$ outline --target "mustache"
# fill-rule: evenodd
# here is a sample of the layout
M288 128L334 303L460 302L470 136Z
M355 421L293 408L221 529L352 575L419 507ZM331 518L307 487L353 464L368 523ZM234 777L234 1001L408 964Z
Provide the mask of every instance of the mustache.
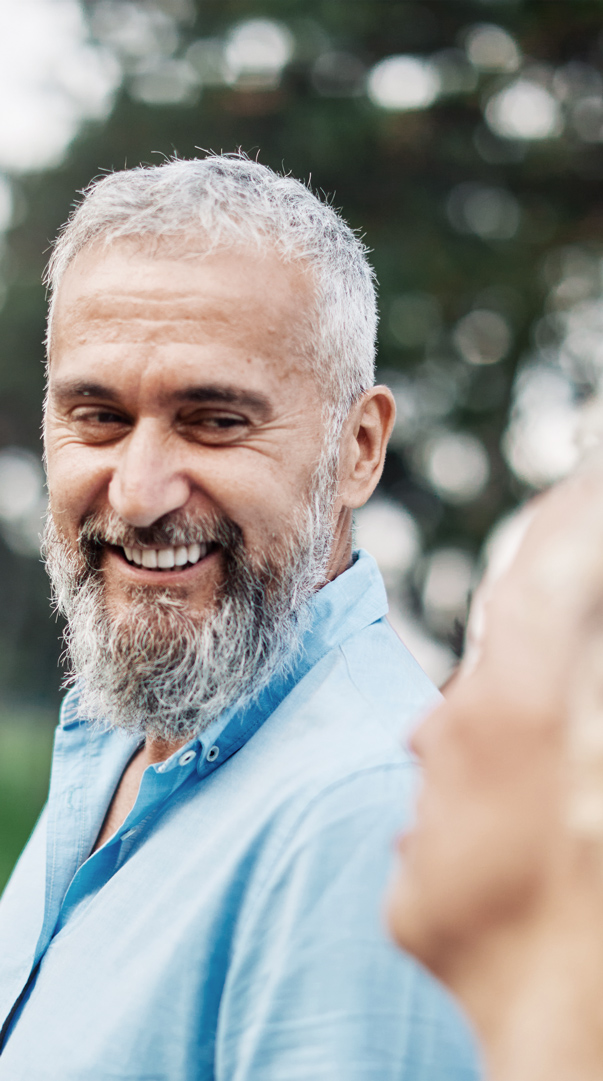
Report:
M103 549L108 545L119 547L143 547L157 548L192 544L196 543L217 545L228 553L238 553L243 546L243 536L241 528L229 518L212 514L194 514L182 511L176 511L166 515L147 527L136 527L123 520L116 512L110 510L95 512L83 522L78 538L79 552L89 565L96 565Z

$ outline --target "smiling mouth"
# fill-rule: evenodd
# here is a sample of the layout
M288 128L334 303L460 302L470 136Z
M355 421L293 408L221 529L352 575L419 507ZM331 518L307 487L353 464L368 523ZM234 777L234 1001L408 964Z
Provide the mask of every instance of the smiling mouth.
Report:
M201 561L209 554L217 549L217 544L209 542L159 548L146 548L122 546L117 548L129 564L133 566L161 571L170 571L187 569Z

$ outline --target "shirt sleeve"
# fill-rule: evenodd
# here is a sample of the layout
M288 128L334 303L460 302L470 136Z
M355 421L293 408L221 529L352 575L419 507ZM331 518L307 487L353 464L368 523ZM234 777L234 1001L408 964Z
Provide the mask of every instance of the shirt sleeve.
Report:
M339 783L316 798L282 847L281 854L235 939L221 1006L216 1048L216 1081L472 1081L479 1076L473 1043L467 1027L448 995L419 966L389 943L383 923L383 895L390 869L392 836L400 827L408 793L403 766L370 769Z

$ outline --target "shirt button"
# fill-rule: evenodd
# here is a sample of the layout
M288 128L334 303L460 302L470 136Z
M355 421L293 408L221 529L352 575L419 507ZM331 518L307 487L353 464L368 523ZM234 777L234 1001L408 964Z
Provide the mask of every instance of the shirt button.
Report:
M179 766L185 766L191 762L196 756L196 752L193 750L187 750L179 759Z
M207 756L207 761L211 762L215 760L218 756L220 752L219 746L215 745L208 750Z

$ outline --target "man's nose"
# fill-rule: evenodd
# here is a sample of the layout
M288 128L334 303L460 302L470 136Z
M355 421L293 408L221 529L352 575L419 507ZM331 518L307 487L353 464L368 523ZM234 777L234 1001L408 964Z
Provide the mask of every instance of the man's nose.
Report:
M164 516L185 505L190 495L190 484L164 438L150 421L136 427L121 448L121 454L109 485L108 496L110 505L123 520L138 528L146 528Z

